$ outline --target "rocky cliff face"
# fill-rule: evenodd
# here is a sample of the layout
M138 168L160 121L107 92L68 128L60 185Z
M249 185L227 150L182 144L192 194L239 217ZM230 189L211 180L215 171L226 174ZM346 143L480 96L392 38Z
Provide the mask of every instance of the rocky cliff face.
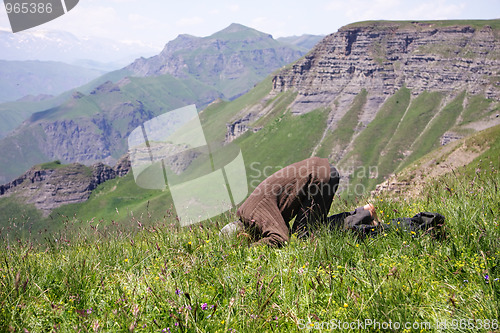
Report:
M368 98L359 119L365 125L372 121L383 103L398 90L403 87L410 89L414 97L425 91L443 92L450 99L465 90L472 95L480 94L489 99L500 101L500 46L498 38L499 33L490 26L474 27L468 25L446 26L442 27L434 23L407 23L375 22L349 25L326 37L309 53L288 69L280 71L273 79L273 96L286 91L297 92L297 97L289 108L293 114L303 114L319 108L331 108L330 128L334 129L336 124L345 114L360 91L364 89L368 91ZM248 123L248 114L243 114L241 119L235 119L234 124L242 122Z
M63 119L52 121L42 121L38 123L41 129L40 141L40 149L48 159L82 163L88 165L98 162L112 164L116 163L116 152L123 153L127 150L126 141L131 131L153 117L154 113L146 108L141 101L121 101L106 107L105 112L97 113L89 117L76 119ZM116 95L124 95L118 85L107 82L90 94L99 98L112 98L112 93ZM72 99L79 99L74 95ZM123 124L118 127L118 123Z
M114 168L112 168L102 163L97 163L89 167L78 163L66 165L60 165L58 162L34 167L20 177L4 185L0 185L0 197L14 195L29 204L33 204L47 216L53 209L66 204L83 202L87 200L94 189L99 185L108 180L126 175L130 169L130 162L128 156L124 156L119 161Z
M464 90L472 94L482 93L488 98L499 100L500 96L498 73L500 62L500 49L496 32L489 25L479 28L468 26L439 27L435 24L421 23L406 24L381 22L370 24L347 26L328 36L303 59L298 61L291 69L283 71L274 77L273 82L275 92L287 91L291 89L299 93L292 107L293 113L304 113L319 107L330 106L335 112L334 119L339 119L361 89L367 89L369 98L361 120L366 123L370 122L383 102L397 90L403 86L411 89L413 95L417 95L424 91L438 91L454 95Z

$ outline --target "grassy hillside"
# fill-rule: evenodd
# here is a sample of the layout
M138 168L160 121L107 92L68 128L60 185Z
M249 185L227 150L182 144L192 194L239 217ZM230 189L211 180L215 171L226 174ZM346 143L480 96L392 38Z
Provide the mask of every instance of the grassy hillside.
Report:
M376 185L395 172L399 172L416 160L440 146L440 138L448 131L465 135L474 133L473 128L468 126L471 122L488 121L498 107L498 103L477 95L470 95L462 92L450 100L443 101L444 96L439 93L424 92L411 99L411 90L403 87L384 103L373 121L368 124L364 130L352 138L350 151L339 159L334 155L347 147L339 142L347 133L347 137L353 135L352 127L340 126L322 141L322 148L317 152L322 154L333 150L332 159L339 160L338 165L342 168L347 169L354 166L367 168L371 166L376 167L378 171L376 177L351 177L351 186L361 185L370 191ZM352 126L355 122L356 111L363 94L359 94L350 110L338 124L346 123Z
M0 330L5 331L42 331L55 330L163 332L199 331L203 332L230 331L246 332L269 331L289 332L311 329L333 330L338 325L362 322L364 331L382 331L373 321L400 326L395 331L442 331L446 321L447 330L483 328L479 331L497 331L500 305L500 228L498 142L484 155L468 167L460 169L428 185L417 198L402 200L382 196L374 198L379 214L385 221L400 216L411 216L420 211L436 211L446 216L446 238L439 241L428 235L414 235L397 231L383 233L377 237L360 240L351 234L321 231L304 241L292 237L289 245L279 250L262 247L248 247L245 236L221 241L217 234L220 227L235 218L231 214L188 228L178 229L172 216L153 217L146 214L129 217L130 223L136 226L134 231L125 226L95 219L91 221L68 220L60 232L42 232L44 242L9 242L3 229L0 256L0 298L2 302L0 313ZM349 210L369 199L360 198L360 203L348 203L335 198L331 212ZM122 192L123 196L137 194L131 188ZM107 183L96 196L110 190Z
M86 94L77 91L65 102L46 110L32 113L29 117L29 121L7 137L0 141L0 151L5 152L0 157L0 178L0 182L4 183L23 173L33 165L56 159L63 160L73 152L78 155L83 150L93 151L98 150L94 145L96 136L106 131L107 137L98 141L106 141L109 147L102 147L110 150L113 158L118 158L126 152L128 135L133 128L146 120L170 110L186 105L197 103L200 109L206 106L208 102L217 98L219 94L215 89L204 85L200 82L189 79L177 79L169 75L164 75L159 77L147 78L129 78L127 84L121 88L110 82L105 83ZM47 136L43 126L55 126L63 123L67 126L71 126L72 122L78 124L78 133L52 133L52 137ZM47 141L56 137L60 141L69 142L53 148L49 155L47 151L47 146L56 143ZM78 139L84 136L93 137L92 139Z

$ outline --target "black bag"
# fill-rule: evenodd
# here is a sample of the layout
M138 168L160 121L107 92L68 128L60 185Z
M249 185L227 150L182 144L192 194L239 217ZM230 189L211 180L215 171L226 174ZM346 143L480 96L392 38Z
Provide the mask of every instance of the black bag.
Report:
M394 230L406 232L413 232L412 234L413 238L422 232L426 233L427 232L434 236L443 236L443 226L445 222L445 218L442 214L427 212L421 212L410 218L409 217L403 218L398 218L390 220L389 224L385 223L382 223L382 230Z
M444 228L445 218L442 214L427 212L421 212L412 217L404 217L393 219L388 222L382 222L377 226L362 224L351 225L348 229L354 231L361 237L370 236L376 236L382 233L390 231L405 232L412 233L412 237L416 237L423 233L428 233L435 237L440 238L444 237Z

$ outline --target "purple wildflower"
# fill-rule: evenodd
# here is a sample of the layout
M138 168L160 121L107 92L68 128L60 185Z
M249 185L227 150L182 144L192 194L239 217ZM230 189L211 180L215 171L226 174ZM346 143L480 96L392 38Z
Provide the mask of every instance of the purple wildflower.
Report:
M86 312L88 313L86 314L91 314L93 309L91 308L89 310L88 308Z
M182 294L182 291L180 289L176 289L175 292L176 295L178 295Z
M202 311L203 310L206 310L208 307L207 303L203 303L201 306Z

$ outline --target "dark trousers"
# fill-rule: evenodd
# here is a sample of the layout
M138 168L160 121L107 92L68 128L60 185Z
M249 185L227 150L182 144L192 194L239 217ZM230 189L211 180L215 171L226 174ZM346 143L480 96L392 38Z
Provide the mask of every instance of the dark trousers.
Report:
M374 228L373 224L373 218L368 210L365 210L364 207L357 207L354 211L348 212L344 212L337 214L328 217L328 225L331 229L335 229L335 228L356 230L359 229L370 229Z

